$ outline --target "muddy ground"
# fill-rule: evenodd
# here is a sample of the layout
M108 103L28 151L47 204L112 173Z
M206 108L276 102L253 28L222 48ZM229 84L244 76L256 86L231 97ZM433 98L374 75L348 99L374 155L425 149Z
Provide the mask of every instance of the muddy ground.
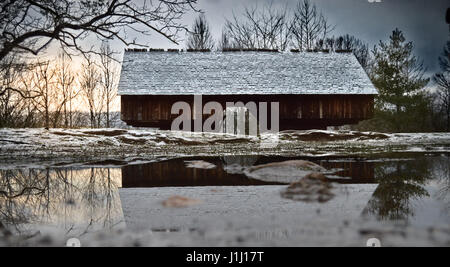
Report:
M399 134L366 133L349 131L288 131L275 135L268 135L260 137L250 137L221 134L136 130L108 129L91 130L87 129L74 130L56 129L47 130L43 129L0 129L0 168L44 166L70 166L81 165L120 166L132 163L150 162L167 158L175 158L193 156L207 156L250 155L315 156L362 156L367 157L388 155L398 153L437 153L450 151L450 135L445 133Z

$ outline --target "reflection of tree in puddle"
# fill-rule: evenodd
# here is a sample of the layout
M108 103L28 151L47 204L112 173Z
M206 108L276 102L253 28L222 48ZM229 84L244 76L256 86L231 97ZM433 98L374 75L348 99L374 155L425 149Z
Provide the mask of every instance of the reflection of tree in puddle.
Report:
M6 226L14 226L18 232L19 230L19 226L27 223L31 221L36 220L36 216L30 212L28 205L23 205L23 203L28 203L32 206L42 209L48 208L49 201L45 201L49 187L48 174L48 170L8 170L6 171L1 171L0 188L0 204L1 202L0 213L1 217L0 221ZM36 179L29 179L26 177L36 177Z
M48 229L61 230L70 235L82 235L89 232L114 227L123 220L118 191L120 184L120 169L104 169L93 168L89 169L57 169L53 170L47 169L5 170L0 171L0 220L11 232L19 234L33 233L39 225L49 227Z
M380 220L408 220L408 218L414 217L414 207L411 201L429 196L428 192L424 187L427 182L432 178L431 172L432 162L424 157L416 160L412 160L388 162L384 162L375 167L375 178L379 185L372 198L369 202L364 212L365 215L374 215Z
M436 198L444 202L446 206L447 212L450 211L450 156L441 156L434 161L436 168L433 168L433 176L438 178L438 183L439 189L436 194Z

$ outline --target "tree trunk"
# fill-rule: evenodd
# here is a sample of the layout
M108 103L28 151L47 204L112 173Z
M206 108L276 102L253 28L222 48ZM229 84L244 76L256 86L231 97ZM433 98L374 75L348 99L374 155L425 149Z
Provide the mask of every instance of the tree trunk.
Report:
M106 128L110 128L110 123L109 108L109 103L107 103L106 119ZM109 100L110 99L106 100L109 101Z
M450 113L447 113L447 132L450 132Z
M95 128L95 120L93 111L91 109L90 113L91 127L91 128Z
M50 107L46 106L45 111L45 128L48 129L49 129L50 122L49 121L49 108Z
M70 94L69 103L69 122L70 128L73 128L72 115L72 94L70 91L69 96Z
M68 128L68 118L67 109L67 105L68 104L64 103L64 127L67 128Z

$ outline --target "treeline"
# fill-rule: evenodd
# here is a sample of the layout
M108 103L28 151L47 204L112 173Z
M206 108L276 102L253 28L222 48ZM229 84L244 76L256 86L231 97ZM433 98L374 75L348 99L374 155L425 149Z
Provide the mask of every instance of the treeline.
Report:
M2 88L8 88L0 93L0 127L26 127L65 128L88 127L96 128L103 127L117 126L118 112L112 113L111 108L116 97L119 74L117 63L113 58L114 54L109 45L105 43L101 48L99 53L95 55L86 55L80 67L76 68L70 57L63 52L55 58L46 60L40 59L33 61L23 61L21 53L13 53L3 60L0 66L0 79L2 83Z
M335 26L330 24L325 15L310 0L300 0L294 9L276 8L272 5L244 9L242 13L226 20L219 40L213 40L210 27L203 14L198 17L188 33L186 45L189 50L268 50L310 52L353 52L380 93L375 102L375 117L371 120L360 123L355 129L364 130L400 132L450 131L450 40L446 45L439 61L442 70L432 77L426 77L422 61L415 56L413 43L407 41L403 33L398 29L394 30L387 41L382 41L371 49L366 42L350 34L339 36L332 35ZM7 53L0 62L0 127L112 127L112 122L118 118L111 118L111 108L116 95L119 76L118 69L110 48L105 42L98 53L83 53L84 59L80 68L76 71L70 58L65 53L52 60L25 61L24 51L19 49ZM431 82L436 86L434 91L428 89Z
M373 119L361 123L353 128L362 130L402 132L450 131L450 40L447 44L439 61L442 71L432 77L425 77L425 70L422 61L414 55L414 46L412 42L407 41L402 31L395 29L389 37L389 41L381 41L370 50L367 43L354 36L348 34L336 37L332 35L335 25L331 25L326 17L316 6L308 0L300 0L294 9L290 10L286 8L274 8L271 4L260 8L245 8L243 13L238 16L234 14L231 19L227 19L222 31L222 35L218 41L213 40L210 27L204 15L200 15L195 21L188 34L187 49L194 50L216 50L220 51L239 50L266 50L331 53L336 52L353 52L379 92L375 105L375 115ZM432 83L435 83L436 90L430 90Z
M209 24L203 14L198 16L191 27L187 36L186 49L191 50L205 51L212 50L222 51L245 50L265 50L311 52L353 52L364 67L368 64L369 50L368 45L357 38L348 34L336 37L331 35L335 27L317 7L308 0L300 0L292 11L285 8L276 8L271 4L255 7L246 7L242 13L226 20L219 40L214 40Z

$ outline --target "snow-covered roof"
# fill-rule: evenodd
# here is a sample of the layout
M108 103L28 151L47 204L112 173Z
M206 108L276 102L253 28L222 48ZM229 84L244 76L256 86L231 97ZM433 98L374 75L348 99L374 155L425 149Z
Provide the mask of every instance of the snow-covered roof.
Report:
M119 87L119 95L195 95L265 94L347 94L376 95L377 91L367 75L353 54L349 53L285 53L263 52L206 52L133 52L125 51Z

